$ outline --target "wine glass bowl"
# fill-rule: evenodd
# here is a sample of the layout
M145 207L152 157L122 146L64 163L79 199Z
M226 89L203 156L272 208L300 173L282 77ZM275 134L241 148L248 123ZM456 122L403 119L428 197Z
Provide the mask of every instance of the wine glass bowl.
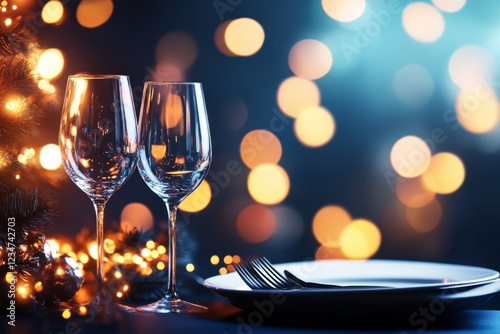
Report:
M141 311L164 313L180 313L206 310L205 307L182 301L178 296L176 288L176 275L175 228L177 208L184 198L194 191L206 176L211 162L211 139L203 92L201 83L179 82L145 82L139 121L139 156L138 169L143 179L150 189L160 197L166 205L169 223L169 245L168 283L166 296L159 301L137 308Z
M119 307L111 302L110 294L104 284L104 270L103 229L105 204L109 199L132 175L136 166L138 145L138 138L136 118L129 78L123 75L100 75L80 74L68 76L62 111L59 135L59 144L64 167L71 180L93 201L96 217L96 228L98 251L96 280L97 284L97 294L91 306L95 308L100 312L111 312Z

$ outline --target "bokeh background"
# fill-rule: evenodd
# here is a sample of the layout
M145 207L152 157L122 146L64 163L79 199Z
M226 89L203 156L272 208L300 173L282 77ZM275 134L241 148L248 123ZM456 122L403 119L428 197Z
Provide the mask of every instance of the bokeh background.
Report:
M43 168L53 169L53 177L38 180L39 186L57 194L63 204L60 222L51 232L53 238L69 245L83 231L94 233L94 213L90 200L69 180L57 162L57 149L41 151L46 144L56 144L61 106L67 76L79 72L129 74L138 114L144 81L150 80L178 80L203 82L213 142L213 164L204 184L183 204L180 219L184 249L191 254L181 268L203 278L231 271L233 262L263 254L274 262L335 258L379 258L445 262L483 266L500 270L500 174L500 116L498 59L500 55L498 12L500 3L480 1L336 0L292 1L240 0L128 1L94 0L39 1L5 1L0 3L7 13L35 13L29 27L45 51L39 58L40 87L53 97L42 125L19 158L24 164L41 164ZM131 180L109 200L106 211L106 227L141 228L151 240L167 218L162 201L148 189L136 171ZM486 307L500 308L496 299Z

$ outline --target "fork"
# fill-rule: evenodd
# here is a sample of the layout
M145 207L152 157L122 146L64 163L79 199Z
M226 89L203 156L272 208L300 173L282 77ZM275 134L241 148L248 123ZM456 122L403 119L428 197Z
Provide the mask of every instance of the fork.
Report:
M306 282L300 279L286 270L285 271L286 276L284 276L264 257L252 260L247 263L243 262L235 265L235 269L242 279L252 290L273 289L289 290L298 289L326 289L346 289L388 288L384 286L345 286L330 284L325 284L310 282Z

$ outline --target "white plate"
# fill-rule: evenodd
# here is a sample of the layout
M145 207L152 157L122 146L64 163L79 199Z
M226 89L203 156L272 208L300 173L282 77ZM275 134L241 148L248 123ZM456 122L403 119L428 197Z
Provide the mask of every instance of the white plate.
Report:
M460 265L420 262L381 260L355 261L334 260L286 263L274 265L279 271L288 270L307 281L345 285L381 285L389 288L356 288L300 290L250 290L236 273L216 276L206 279L203 285L221 296L227 297L232 304L243 309L254 309L263 311L271 309L273 314L304 314L324 316L334 315L338 316L347 315L409 315L419 311L420 307L431 309L437 313L452 312L476 307L489 299L492 295L500 290L500 274L496 271L485 268Z

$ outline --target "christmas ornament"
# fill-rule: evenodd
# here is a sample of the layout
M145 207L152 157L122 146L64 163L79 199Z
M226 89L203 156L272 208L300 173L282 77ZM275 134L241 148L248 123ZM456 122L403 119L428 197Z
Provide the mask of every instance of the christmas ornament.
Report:
M68 301L77 293L81 286L83 281L83 274L78 264L74 259L67 255L60 255L60 256L47 263L41 273L43 290L47 291L41 296L46 296L48 292L51 292L55 297L61 301Z

